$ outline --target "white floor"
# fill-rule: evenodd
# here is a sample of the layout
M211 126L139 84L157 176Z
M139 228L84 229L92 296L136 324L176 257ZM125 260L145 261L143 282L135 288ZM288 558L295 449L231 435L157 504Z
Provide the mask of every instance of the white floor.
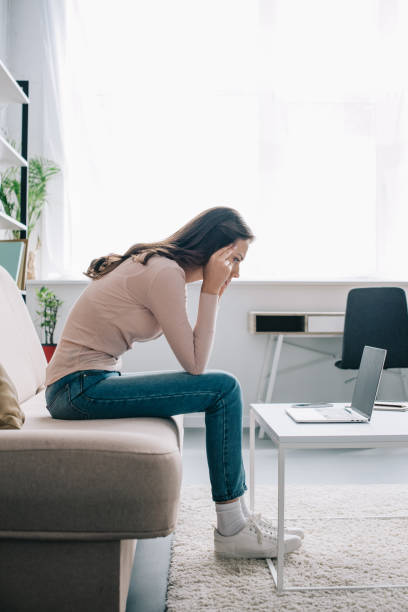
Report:
M287 456L286 479L287 484L343 484L408 483L408 447L399 449L345 449L306 451L300 450L289 452ZM132 581L126 612L162 612L164 607L171 540L171 536L150 540L145 540L138 544ZM205 430L201 428L186 428L183 451L183 484L208 484L209 480L205 448ZM277 456L270 440L256 438L256 484L277 484ZM249 474L249 431L244 430L244 462L247 474Z

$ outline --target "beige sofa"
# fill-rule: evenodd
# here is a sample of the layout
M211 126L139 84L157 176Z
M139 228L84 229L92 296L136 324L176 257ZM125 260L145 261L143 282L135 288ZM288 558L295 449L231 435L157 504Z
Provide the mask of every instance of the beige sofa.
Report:
M74 421L52 420L45 406L44 387L46 361L38 336L19 291L8 273L0 265L0 361L15 384L26 419L22 429L0 430L0 609L8 612L37 611L113 612L125 610L130 576L137 539L165 536L174 531L181 485L182 418L150 418Z

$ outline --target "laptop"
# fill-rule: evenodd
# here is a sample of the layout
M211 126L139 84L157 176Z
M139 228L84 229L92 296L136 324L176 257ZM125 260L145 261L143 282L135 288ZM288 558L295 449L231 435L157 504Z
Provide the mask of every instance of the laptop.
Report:
M290 407L286 409L286 413L294 420L299 423L326 423L330 422L339 423L366 423L370 421L377 393L387 351L383 349L365 346L363 352L357 377L353 393L351 405L341 405L309 408L299 407Z

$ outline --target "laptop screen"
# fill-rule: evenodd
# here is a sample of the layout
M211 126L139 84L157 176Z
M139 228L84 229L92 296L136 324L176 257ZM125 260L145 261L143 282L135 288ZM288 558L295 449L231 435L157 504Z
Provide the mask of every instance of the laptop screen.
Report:
M351 407L370 419L377 394L383 367L387 351L383 349L365 346L362 356L353 394Z

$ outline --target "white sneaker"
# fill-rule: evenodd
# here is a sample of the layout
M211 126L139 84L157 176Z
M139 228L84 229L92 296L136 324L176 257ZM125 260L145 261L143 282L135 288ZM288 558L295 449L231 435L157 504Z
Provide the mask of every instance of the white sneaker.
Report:
M247 520L245 527L236 534L229 536L223 536L214 527L214 551L216 555L226 558L273 558L277 556L277 534L261 528L254 518L251 515ZM300 538L294 535L284 535L284 554L292 552L300 547L302 542Z
M267 518L262 516L261 513L251 513L251 515L260 526L260 527L264 529L269 530L273 533L277 533L277 526L276 521ZM285 528L285 534L295 535L300 538L304 540L304 531L299 528Z

